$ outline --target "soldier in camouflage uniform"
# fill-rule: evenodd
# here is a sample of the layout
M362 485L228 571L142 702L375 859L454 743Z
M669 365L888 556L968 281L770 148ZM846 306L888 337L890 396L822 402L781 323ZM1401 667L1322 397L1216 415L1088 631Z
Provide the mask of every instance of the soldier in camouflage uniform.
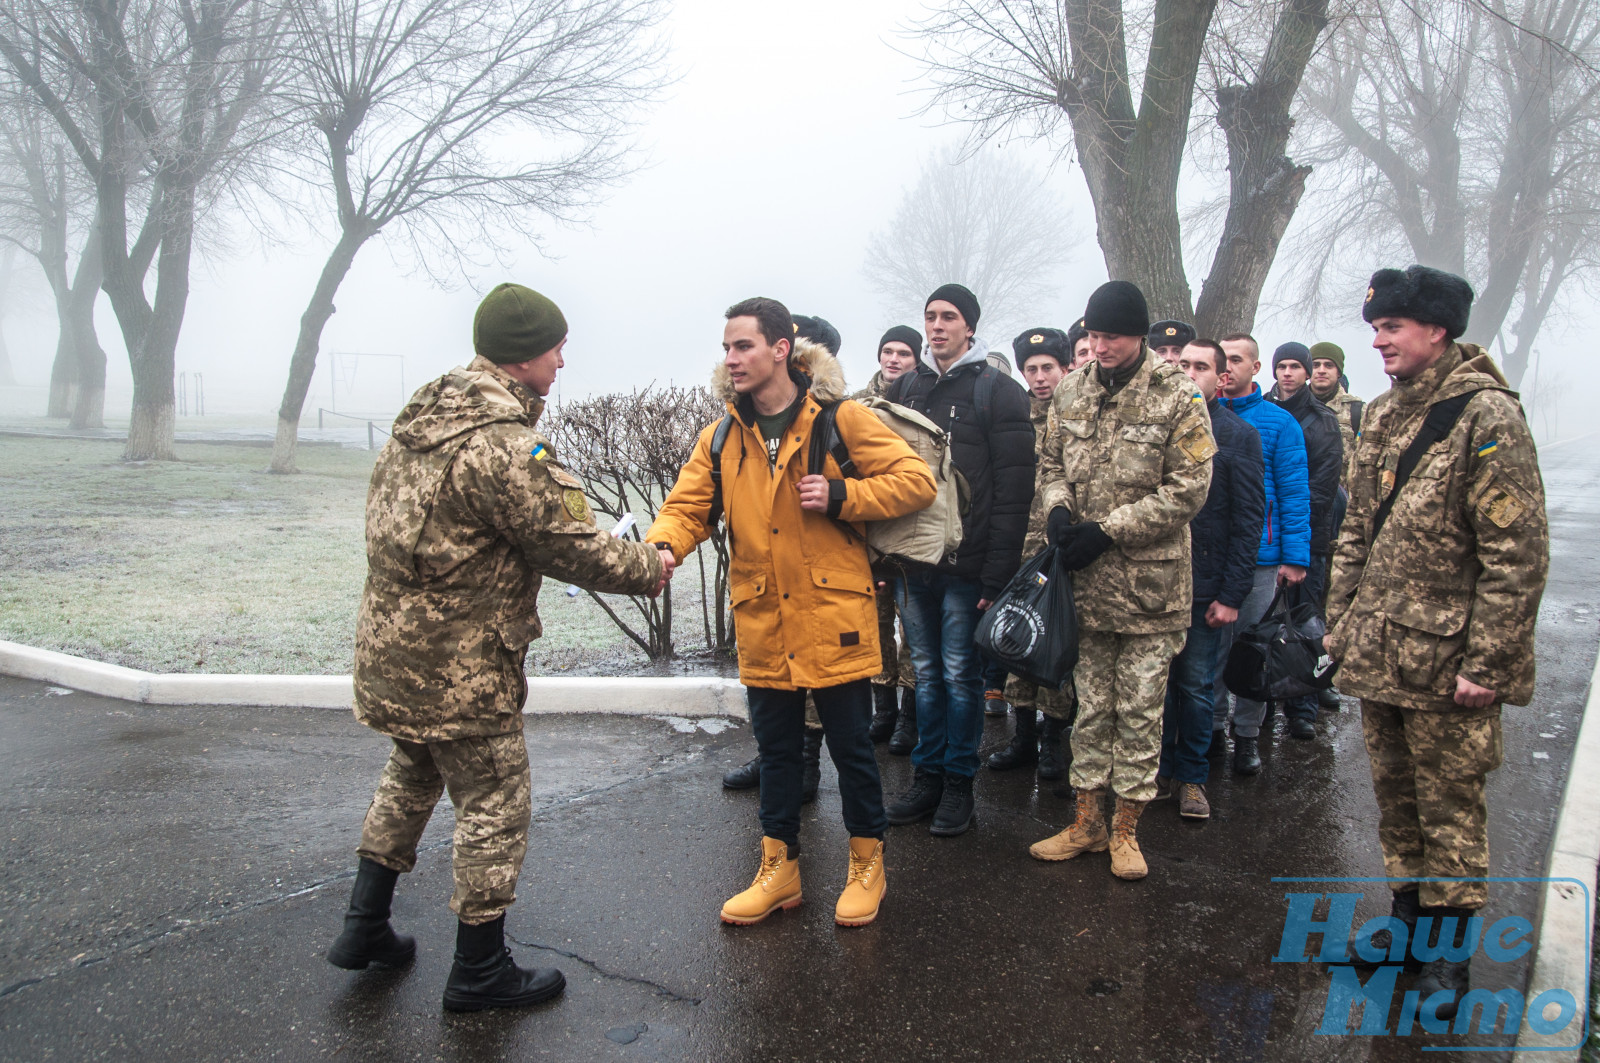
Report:
M1072 571L1080 632L1080 659L1074 676L1079 705L1072 735L1071 783L1077 790L1077 819L1071 827L1030 847L1038 859L1061 860L1110 848L1113 874L1126 879L1144 878L1148 871L1136 839L1136 825L1145 805L1155 796L1168 668L1183 644L1190 619L1192 588L1189 524L1207 499L1215 446L1203 397L1184 374L1147 351L1148 312L1142 292L1129 282L1112 281L1092 294L1084 318L1097 361L1069 374L1056 389L1040 461L1039 490L1049 538L1062 552L1062 563ZM1116 818L1109 838L1102 810L1106 787L1116 794Z
M363 825L359 868L343 931L327 958L348 970L410 962L415 943L389 927L390 903L398 874L413 870L417 843L441 794L448 791L456 812L452 908L459 920L455 958L443 1001L450 1011L519 1006L554 997L565 985L559 970L518 968L503 943L504 913L515 897L531 813L529 765L523 733L524 661L528 644L542 633L536 600L544 574L605 593L657 593L672 570L664 555L648 544L614 539L597 525L579 480L559 464L549 441L534 430L561 361L567 323L553 303L530 289L503 283L484 299L474 320L475 360L418 389L399 417L373 471L366 513L368 575L359 613L354 676L357 720L392 739L393 747Z
M1345 356L1342 348L1330 342L1324 341L1312 345L1309 350L1312 365L1309 383L1313 396L1333 411L1338 422L1345 460L1340 483L1348 491L1351 462L1364 413L1365 404L1363 400L1349 393L1341 381L1344 376Z
M1489 864L1485 781L1502 758L1501 704L1528 704L1534 689L1534 628L1548 567L1548 530L1536 450L1519 403L1491 358L1478 346L1454 341L1467 324L1473 294L1466 280L1415 265L1406 271L1382 270L1373 276L1363 310L1394 386L1368 407L1351 468L1351 506L1334 554L1326 651L1339 662L1342 689L1362 700L1363 725L1379 810L1379 834L1397 918L1415 929L1419 915L1454 918L1458 943L1469 917L1486 903ZM1449 1018L1469 981L1468 961L1430 960L1417 984L1424 1004L1439 992L1438 1017ZM1452 426L1423 451L1409 478L1400 483L1400 462L1435 407L1466 396ZM1387 498L1392 506L1380 527L1377 520Z

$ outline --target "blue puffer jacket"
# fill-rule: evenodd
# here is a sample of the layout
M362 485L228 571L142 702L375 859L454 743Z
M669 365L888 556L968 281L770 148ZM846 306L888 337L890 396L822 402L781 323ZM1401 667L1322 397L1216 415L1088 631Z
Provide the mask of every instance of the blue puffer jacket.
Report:
M1251 394L1238 398L1220 398L1221 403L1256 429L1260 437L1264 455L1266 513L1257 560L1258 565L1292 564L1309 567L1311 538L1309 468L1303 431L1292 415L1264 398L1259 385L1252 385Z

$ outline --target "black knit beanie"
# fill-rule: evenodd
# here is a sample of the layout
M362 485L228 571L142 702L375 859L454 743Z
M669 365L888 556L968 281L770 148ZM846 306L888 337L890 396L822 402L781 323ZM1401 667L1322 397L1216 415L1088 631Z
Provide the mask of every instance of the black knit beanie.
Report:
M897 325L887 330L880 339L875 353L875 357L881 352L884 345L890 342L898 342L903 343L910 347L915 357L920 359L923 346L923 337L919 332L909 326Z
M951 303L961 314L968 328L976 330L980 313L979 303L974 294L964 286L956 283L949 283L941 286L932 293L925 302L925 307L935 301L941 300Z
M1272 358L1272 365L1274 373L1281 362L1288 361L1295 361L1301 363L1309 375L1312 367L1312 358L1309 350L1305 345L1298 342L1291 341L1283 344L1276 348Z
M1024 331L1013 339L1014 361L1020 373L1028 359L1041 354L1050 355L1064 368L1070 365L1072 348L1068 343L1066 334L1055 328L1039 327Z
M567 322L556 304L538 292L515 283L502 283L494 288L481 302L475 314L473 326L473 345L476 353L497 364L515 364L535 358L556 347L568 333Z
M796 337L821 345L834 355L838 355L842 342L839 332L825 318L797 314L792 315Z
M1372 275L1363 306L1363 317L1369 323L1380 317L1406 317L1425 324L1438 325L1444 329L1448 339L1454 340L1466 331L1474 295L1473 289L1465 279L1441 270L1413 264L1404 271L1393 269L1382 269Z
M1136 285L1127 281L1113 280L1103 284L1090 296L1083 319L1084 327L1090 331L1116 335L1145 337L1150 327L1148 308L1144 295Z

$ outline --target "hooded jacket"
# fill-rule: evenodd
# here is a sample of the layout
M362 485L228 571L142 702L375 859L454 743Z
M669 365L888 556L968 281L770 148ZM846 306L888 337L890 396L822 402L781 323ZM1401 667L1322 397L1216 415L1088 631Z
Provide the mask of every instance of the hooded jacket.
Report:
M937 490L927 463L868 409L845 399L845 382L838 361L821 346L799 339L789 360L789 374L806 395L770 466L751 398L736 393L725 366L716 367L711 388L735 419L721 455L723 500L730 540L729 589L734 614L741 681L748 686L790 690L822 688L873 677L882 670L874 580L869 565L862 522L901 516L929 506ZM680 561L709 536L713 490L710 449L716 423L706 427L645 539L667 543ZM845 479L830 454L825 469L836 500L834 516L801 509L797 484L805 474L812 426L823 403L839 402L835 424L861 478Z
M1284 399L1276 384L1266 398L1293 416L1302 429L1307 456L1311 530L1310 551L1315 557L1330 554L1333 531L1333 519L1344 462L1343 444L1337 415L1313 395L1309 386L1303 386L1291 397Z
M355 657L355 714L361 722L391 737L426 743L519 730L526 693L524 662L527 646L543 632L536 600L544 574L597 591L635 594L653 591L663 574L658 552L646 543L616 540L597 526L578 479L558 463L548 440L534 431L544 401L492 363L480 357L419 389L399 415L373 470L366 509L367 577L359 613Z
M1430 369L1393 387L1368 405L1351 468L1349 507L1333 559L1328 600L1327 652L1340 662L1339 689L1358 698L1419 710L1462 711L1453 699L1458 675L1496 692L1496 701L1526 705L1533 695L1535 675L1534 629L1548 570L1549 536L1537 454L1519 403L1492 359L1477 345L1454 343ZM1380 534L1373 538L1375 511L1394 485L1399 458L1419 432L1431 405L1466 392L1474 392L1449 434L1426 449L1395 501Z
M971 349L942 375L926 351L919 363L892 383L885 397L920 412L950 434L952 461L971 487L971 505L963 520L963 538L954 558L937 566L937 570L979 583L982 597L994 601L1019 567L1035 485L1036 438L1029 414L1029 394L1014 379L990 367L982 340L974 336ZM975 406L975 384L985 371L994 375L990 415L986 423Z
M1309 475L1304 435L1293 416L1265 399L1258 385L1253 384L1251 394L1237 398L1219 397L1220 404L1238 415L1258 431L1264 454L1265 514L1256 561L1257 566L1288 564L1309 568L1311 537Z

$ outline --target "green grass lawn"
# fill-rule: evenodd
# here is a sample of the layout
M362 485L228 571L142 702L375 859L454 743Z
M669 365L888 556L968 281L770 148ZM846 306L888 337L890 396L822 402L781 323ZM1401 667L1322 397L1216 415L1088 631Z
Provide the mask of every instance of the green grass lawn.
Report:
M117 442L0 437L0 638L152 671L345 674L351 670L355 619L364 575L363 506L374 454L322 445L300 448L300 475L276 476L265 473L269 451L260 447L178 444L179 462L124 463ZM649 663L588 597L566 598L561 584L547 582L539 600L547 634L532 647L530 672L637 671ZM680 648L701 646L697 569L691 562L675 586L676 632ZM615 599L619 612L631 608L626 599Z

